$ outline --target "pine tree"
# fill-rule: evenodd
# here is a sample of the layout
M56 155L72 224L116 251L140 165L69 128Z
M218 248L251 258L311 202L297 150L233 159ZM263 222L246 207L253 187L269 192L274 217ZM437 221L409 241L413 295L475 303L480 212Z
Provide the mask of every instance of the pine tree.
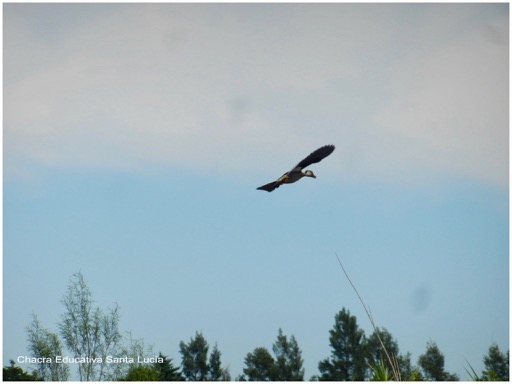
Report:
M421 374L420 368L416 366L412 366L411 359L411 353L407 352L405 355L403 354L398 355L397 359L398 363L398 367L400 372L400 376L401 380L406 381L424 381L423 377Z
M190 381L228 381L230 377L228 369L221 367L221 354L216 345L215 345L212 353L208 359L209 346L206 340L200 332L196 332L195 338L191 338L189 343L180 342L180 352L182 356L182 375L185 380Z
M262 347L257 347L252 353L248 353L245 359L246 368L242 369L244 374L241 378L241 380L256 381L276 381L278 374L276 365L274 359L266 348Z
M159 374L159 381L183 381L183 378L179 371L179 367L174 367L172 363L172 359L170 359L164 355L160 351L159 358L163 361L154 363L154 367Z
M374 367L378 364L383 364L386 369L390 372L394 371L385 352L379 340L379 336L386 349L389 357L398 359L399 350L397 341L392 337L391 333L384 328L382 329L377 328L378 336L375 330L366 340L366 345L367 363L369 367Z
M488 353L483 359L486 370L483 372L483 376L484 380L503 381L509 381L509 361L508 352L505 354L501 352L497 344L492 344L489 349Z
M208 381L230 381L230 376L229 371L221 366L221 353L218 348L216 343L215 345L209 359L209 366Z
M424 378L429 381L458 381L459 379L457 375L449 373L444 369L444 356L439 349L435 342L429 342L425 353L419 356L418 364L419 364L422 370Z
M277 339L273 346L273 350L276 357L277 375L277 380L282 381L303 381L304 377L303 360L301 356L302 353L294 336L292 335L289 341L287 337L283 333L281 329L279 329Z
M331 357L319 362L320 380L333 381L346 381L353 380L362 382L365 378L367 367L365 360L365 340L364 331L358 327L356 317L351 315L347 309L343 308L335 317L335 323L333 329L329 331L330 335L329 340L332 348Z
M242 371L245 373L236 379L242 381L304 381L304 374L302 353L293 334L290 339L279 329L277 339L273 345L274 358L266 348L262 347L256 348L252 353L248 353L245 359L246 368Z
M191 339L189 343L180 342L180 352L182 356L182 373L185 379L189 381L205 381L208 373L208 362L207 360L209 347L205 339L201 333L197 332L196 333L195 337Z

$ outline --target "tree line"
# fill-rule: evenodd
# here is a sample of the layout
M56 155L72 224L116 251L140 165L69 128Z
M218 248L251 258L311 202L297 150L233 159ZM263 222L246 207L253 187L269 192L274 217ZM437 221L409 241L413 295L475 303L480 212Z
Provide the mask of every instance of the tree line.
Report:
M11 359L10 365L3 368L3 381L70 381L70 363L76 364L78 380L83 381L228 381L233 380L228 368L222 364L220 351L216 343L212 349L202 333L198 332L187 342L181 341L179 345L181 362L178 366L167 356L160 352L156 355L143 339L134 339L130 333L122 334L119 328L119 306L104 310L94 305L92 294L81 273L75 273L71 279L66 293L61 302L65 309L57 326L59 332L53 332L43 327L36 314L26 329L29 355L24 357L22 362L30 363L33 369L32 373L25 372ZM424 353L419 356L416 364L412 363L410 353L401 354L397 342L386 328L376 328L368 337L359 326L356 318L344 307L334 318L334 326L329 332L330 356L318 362L319 374L309 377L310 381L361 381L368 380L451 381L459 380L458 376L445 370L444 356L434 341L428 342ZM233 379L237 381L305 381L302 352L293 334L289 338L280 328L270 351L265 347L257 347L245 356L243 373ZM509 380L509 353L502 353L496 344L492 344L483 359L485 369L478 375L469 363L466 371L472 380ZM63 356L71 356L64 361L56 359Z

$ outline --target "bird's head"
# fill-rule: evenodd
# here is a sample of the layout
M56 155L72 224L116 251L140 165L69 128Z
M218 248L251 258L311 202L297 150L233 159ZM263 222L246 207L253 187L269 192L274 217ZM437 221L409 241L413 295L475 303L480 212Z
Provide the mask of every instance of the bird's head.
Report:
M316 177L312 171L311 170L307 170L304 172L304 176L313 177L311 178L316 178Z

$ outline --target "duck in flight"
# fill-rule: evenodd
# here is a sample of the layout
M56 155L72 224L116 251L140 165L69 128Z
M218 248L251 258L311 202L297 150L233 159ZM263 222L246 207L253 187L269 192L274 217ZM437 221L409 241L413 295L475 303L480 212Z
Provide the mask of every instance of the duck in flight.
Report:
M293 168L288 172L287 172L275 181L264 185L257 188L259 190L264 190L270 192L277 188L281 185L287 183L293 183L299 180L305 176L315 178L317 178L311 170L302 171L304 168L314 163L318 163L323 159L328 156L334 151L335 147L334 145L326 145L318 149L313 152L301 161Z

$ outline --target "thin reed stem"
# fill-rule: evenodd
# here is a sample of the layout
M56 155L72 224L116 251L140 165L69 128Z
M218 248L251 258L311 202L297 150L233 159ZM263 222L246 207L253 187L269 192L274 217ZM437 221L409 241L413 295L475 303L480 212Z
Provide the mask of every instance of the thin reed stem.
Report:
M385 353L389 363L392 369L394 377L396 381L401 381L400 372L398 368L398 361L396 356L391 357L386 348L381 338L377 327L376 326L370 311L365 304L363 300L355 286L351 280L342 263L337 253L336 252L336 256L341 267L347 279L354 290L366 313L376 334L379 341Z

